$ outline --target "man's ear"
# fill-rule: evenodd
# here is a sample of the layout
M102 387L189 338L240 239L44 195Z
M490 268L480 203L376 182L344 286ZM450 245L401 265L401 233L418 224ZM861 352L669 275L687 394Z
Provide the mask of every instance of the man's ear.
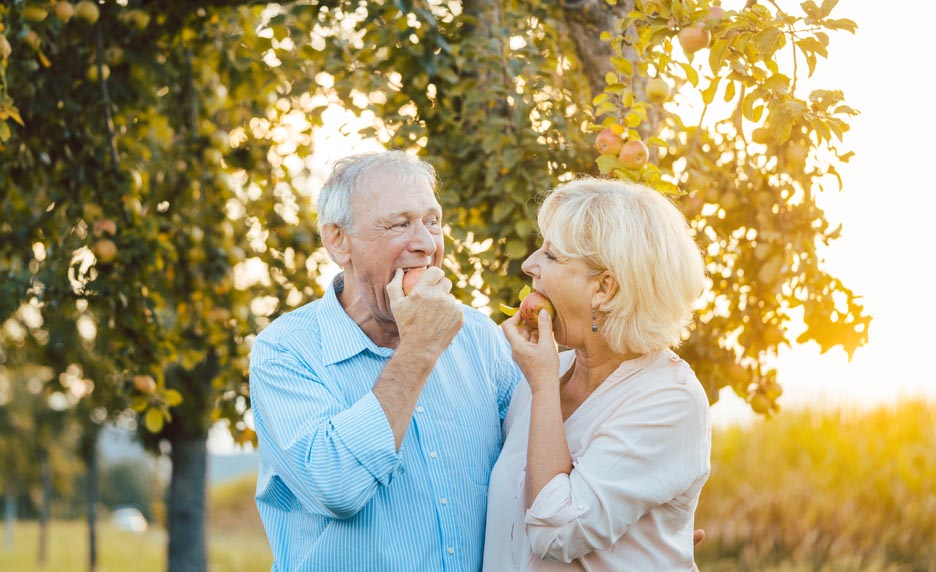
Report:
M598 282L597 287L593 295L592 306L599 308L614 298L618 291L619 285L617 281L609 271L605 270L600 273L597 278Z
M331 258L341 267L345 267L350 260L350 242L348 233L344 228L336 224L328 223L323 226L321 233L322 242Z

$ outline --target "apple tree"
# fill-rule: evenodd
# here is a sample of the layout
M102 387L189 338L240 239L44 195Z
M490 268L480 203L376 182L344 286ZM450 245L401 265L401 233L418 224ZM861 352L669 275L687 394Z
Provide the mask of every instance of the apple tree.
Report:
M249 410L246 373L250 339L275 315L319 295L317 241L305 159L312 150L311 134L329 100L319 95L310 64L289 51L308 49L308 40L284 46L276 14L261 7L214 6L209 2L82 2L63 10L70 3L41 1L0 5L0 294L0 323L18 323L26 313L34 319L30 359L52 370L43 392L63 391L61 372L72 370L88 383L80 413L87 431L116 418L130 417L153 450L168 445L174 468L168 505L170 570L205 569L204 502L207 430L217 420L227 420L236 440L250 443L254 437L242 416ZM308 30L313 27L313 10L297 10L295 20ZM4 355L25 351L24 342L4 340Z

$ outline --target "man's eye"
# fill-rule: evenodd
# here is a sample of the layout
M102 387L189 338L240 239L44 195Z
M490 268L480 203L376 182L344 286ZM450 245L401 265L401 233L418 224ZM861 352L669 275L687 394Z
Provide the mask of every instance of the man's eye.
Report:
M432 228L436 228L440 226L440 223L437 219L433 218L426 221L426 226Z
M399 230L406 229L409 225L409 221L403 221L392 225L392 227L390 228L397 229L401 229Z
M548 258L547 259L554 261L556 260L556 257L549 252L548 251L544 251L544 255Z

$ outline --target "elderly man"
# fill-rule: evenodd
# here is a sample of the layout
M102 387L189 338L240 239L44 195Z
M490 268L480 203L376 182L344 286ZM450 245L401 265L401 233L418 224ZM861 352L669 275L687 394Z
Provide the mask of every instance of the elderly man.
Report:
M250 388L261 461L256 500L273 551L275 571L474 571L481 570L488 482L502 442L501 427L513 389L522 376L498 327L486 315L458 303L450 293L451 283L440 268L444 253L442 211L435 194L436 175L431 166L405 153L394 151L349 157L337 163L319 198L319 224L324 247L342 270L322 298L278 318L258 336L251 351ZM428 268L406 297L401 286L405 270Z

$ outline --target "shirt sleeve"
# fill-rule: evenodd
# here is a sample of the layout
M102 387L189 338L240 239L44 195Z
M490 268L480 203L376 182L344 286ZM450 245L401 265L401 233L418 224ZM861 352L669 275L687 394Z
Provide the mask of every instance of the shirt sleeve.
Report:
M513 359L511 349L502 332L495 325L492 362L494 365L493 369L496 373L497 397L500 419L503 424L507 415L513 393L518 383L523 379L523 375L519 367Z
M381 406L372 391L367 393L349 407L334 397L308 367L301 366L296 358L282 350L270 358L251 365L250 377L252 408L261 451L280 477L308 511L334 518L347 518L353 516L366 505L380 487L388 485L396 473L402 469L401 451L396 451L394 436Z
M556 475L538 494L525 517L526 529L532 551L541 558L552 558L567 562L613 545L649 510L674 499L708 474L707 417L698 399L687 386L674 385L662 388L638 403L621 408L613 419L601 428L583 454L574 460L572 473Z

